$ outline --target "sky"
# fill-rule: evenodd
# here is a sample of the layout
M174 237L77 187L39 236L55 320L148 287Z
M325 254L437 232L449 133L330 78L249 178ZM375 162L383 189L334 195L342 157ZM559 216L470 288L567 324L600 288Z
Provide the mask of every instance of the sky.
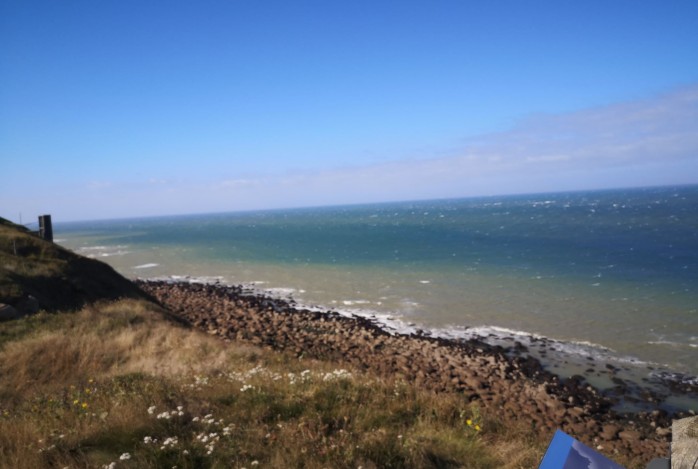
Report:
M64 221L509 194L698 183L698 1L587 0L583 1L264 1L0 0L0 216L16 221L46 213Z

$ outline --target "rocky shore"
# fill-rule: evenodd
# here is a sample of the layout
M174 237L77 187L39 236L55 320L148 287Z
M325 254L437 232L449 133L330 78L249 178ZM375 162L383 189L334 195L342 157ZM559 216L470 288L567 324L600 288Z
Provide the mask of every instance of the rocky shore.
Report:
M546 440L559 428L610 457L621 454L638 463L668 456L672 418L681 418L684 414L670 415L661 409L627 415L613 411L613 401L579 377L562 380L545 370L537 360L517 354L515 350L492 346L478 340L456 341L415 334L409 335L391 334L365 317L347 317L331 311L323 312L297 308L292 301L279 300L251 292L243 287L179 282L139 281L138 285L174 314L200 329L228 340L243 341L308 357L341 361L384 376L396 376L437 392L458 392L504 421L522 423Z

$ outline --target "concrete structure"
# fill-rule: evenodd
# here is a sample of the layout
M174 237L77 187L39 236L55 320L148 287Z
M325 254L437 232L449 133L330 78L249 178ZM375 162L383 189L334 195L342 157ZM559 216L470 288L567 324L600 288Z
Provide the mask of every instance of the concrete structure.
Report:
M51 215L40 215L39 218L39 236L43 239L48 241L53 242L53 233L52 228Z
M698 469L698 416L695 416L674 421L672 425L671 464L671 469Z

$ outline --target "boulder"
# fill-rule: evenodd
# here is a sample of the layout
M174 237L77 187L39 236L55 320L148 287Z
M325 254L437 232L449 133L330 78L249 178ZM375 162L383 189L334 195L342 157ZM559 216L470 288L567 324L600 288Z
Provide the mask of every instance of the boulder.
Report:
M17 309L10 305L0 303L0 321L12 320L21 317L22 315Z
M18 311L23 315L29 315L34 314L38 312L40 308L39 302L34 296L28 295L17 302L15 306Z

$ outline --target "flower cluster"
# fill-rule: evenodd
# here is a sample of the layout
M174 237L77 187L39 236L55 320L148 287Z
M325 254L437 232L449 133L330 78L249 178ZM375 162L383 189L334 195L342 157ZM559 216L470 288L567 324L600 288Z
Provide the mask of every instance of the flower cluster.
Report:
M475 406L471 411L471 416L467 417L466 411L461 411L460 414L461 419L465 419L465 422L468 428L472 429L476 432L480 432L482 429L480 423L480 418L479 409Z
M117 465L117 463L116 462L112 462L110 463L102 466L102 469L115 469ZM130 453L123 453L119 458L119 460L124 461L131 459L131 457Z
M204 424L211 425L222 425L223 421L221 420L220 419L217 423L214 418L212 414L208 414L203 417L195 417L191 420L194 422L200 422Z
M72 404L75 409L84 413L87 413L89 407L88 398L93 396L99 391L95 383L94 379L90 378L86 386L79 386L71 385L70 389L72 396Z
M160 448L161 450L165 450L170 448L174 448L178 443L178 437L174 436L176 437L169 437L164 440Z
M291 385L294 385L298 383L306 383L312 379L312 372L307 369L303 371L298 375L292 373L288 373L287 376Z
M194 416L191 420L192 423L204 428L193 432L193 442L202 444L205 450L207 455L211 455L214 451L217 443L220 441L221 437L229 437L235 427L233 424L226 426L223 419L215 419L212 414L208 414L202 417ZM151 436L144 436L143 441L144 445L152 445L158 448L162 451L174 449L179 446L180 442L179 437L175 436L169 436L161 441ZM158 419L164 419L168 420L175 416L184 416L184 409L182 406L178 406L176 410L163 412L156 415L156 407L152 406L148 408L148 413ZM189 454L187 450L183 450L183 454Z
M304 370L299 373L290 372L283 375L269 370L260 365L258 365L253 368L243 372L234 371L222 374L228 380L243 383L242 392L253 389L252 385L246 383L253 378L266 378L276 382L287 378L289 384L293 385L311 382L315 378L325 381L329 381L352 378L352 374L348 371L344 369L338 369L331 372L314 372L308 369ZM197 383L200 378L197 377Z
M204 444L205 449L207 450L206 455L211 455L215 448L215 444L220 440L220 435L215 432L211 432L207 434L205 431L196 435L195 439L199 441Z
M245 382L250 379L256 376L265 377L269 378L275 381L282 379L282 375L278 373L273 372L265 368L260 365L258 365L253 368L245 372L230 372L225 375L228 380L232 381Z
M209 378L206 376L202 376L194 375L194 383L186 384L183 387L186 389L201 390L205 387L209 387Z
M324 374L323 381L331 381L345 379L351 379L353 374L344 369L339 369L328 373Z
M162 419L168 420L174 417L180 417L184 415L183 406L177 406L176 410L167 411L167 410L157 414L156 419ZM150 406L147 410L148 414L150 415L154 414L156 410L156 406Z

